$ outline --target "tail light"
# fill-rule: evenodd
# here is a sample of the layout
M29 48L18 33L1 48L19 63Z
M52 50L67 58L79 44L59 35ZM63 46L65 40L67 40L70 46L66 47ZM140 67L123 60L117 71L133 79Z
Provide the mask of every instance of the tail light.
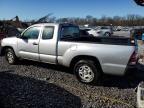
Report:
M130 59L128 64L131 65L135 65L137 62L137 51L134 51L130 58Z

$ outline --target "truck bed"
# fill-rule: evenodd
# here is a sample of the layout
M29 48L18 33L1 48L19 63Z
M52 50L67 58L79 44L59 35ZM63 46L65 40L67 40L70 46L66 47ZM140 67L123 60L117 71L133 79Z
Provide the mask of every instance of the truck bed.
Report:
M71 41L75 42L90 43L105 44L120 45L124 45L133 46L136 44L134 42L132 43L130 38L120 36L106 37L92 37L88 36L90 37L86 36L82 36L78 38L63 38L62 41Z

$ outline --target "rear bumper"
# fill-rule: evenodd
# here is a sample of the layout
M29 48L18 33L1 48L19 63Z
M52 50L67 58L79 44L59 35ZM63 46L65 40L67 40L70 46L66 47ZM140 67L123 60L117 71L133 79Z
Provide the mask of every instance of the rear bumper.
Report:
M131 75L129 76L136 74L137 74L137 69L138 71L137 66L138 65L128 65L125 72L125 75Z
M1 54L1 49L2 49L0 45L0 56Z
M0 56L2 56L2 48L0 44Z

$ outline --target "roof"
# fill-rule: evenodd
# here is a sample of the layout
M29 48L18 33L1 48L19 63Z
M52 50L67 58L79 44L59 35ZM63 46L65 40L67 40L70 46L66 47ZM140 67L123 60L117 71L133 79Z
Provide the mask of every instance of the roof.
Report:
M40 24L35 24L31 26L52 26L65 25L74 25L70 23L38 23Z

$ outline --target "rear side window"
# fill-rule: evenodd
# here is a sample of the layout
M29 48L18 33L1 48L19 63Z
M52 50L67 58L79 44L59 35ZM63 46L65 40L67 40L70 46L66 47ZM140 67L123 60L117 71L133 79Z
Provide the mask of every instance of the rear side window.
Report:
M63 26L61 30L61 38L74 38L79 37L79 28L75 26Z
M54 27L44 27L42 37L42 39L46 40L44 39L52 39L53 37L54 31Z

